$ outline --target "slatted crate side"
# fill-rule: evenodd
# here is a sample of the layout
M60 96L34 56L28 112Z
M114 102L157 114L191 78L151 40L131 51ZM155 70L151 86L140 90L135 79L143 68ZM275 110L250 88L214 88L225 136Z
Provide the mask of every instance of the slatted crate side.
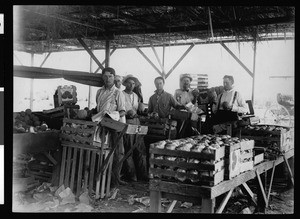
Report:
M95 175L104 161L105 158L109 152L109 150L105 150L101 155L101 151L97 148L90 149L85 147L74 147L74 143L72 146L67 146L63 145L63 152L61 168L60 177L60 185L64 184L66 187L70 187L73 192L77 197L84 191L88 190L90 194L94 191L102 192L101 198L103 198L103 194L105 195L107 191L109 191L107 183L110 183L110 171L105 170L101 176L98 184L96 181ZM110 162L108 166L110 166Z
M186 170L208 171L211 171L213 175L214 174L219 171L221 171L224 167L224 160L220 160L219 162L212 164L192 163L190 163L186 161L185 162L176 160L174 161L172 161L164 159L163 160L161 159L150 158L149 160L150 164L152 164L159 167L169 167L173 169L180 168Z
M237 150L227 150L230 152L227 154L225 154L225 178L226 180L231 179L235 177L240 174L240 165L241 161L240 159L241 153L240 149L235 149Z
M240 164L240 173L242 173L253 169L254 165L254 161L252 159L251 161L243 162Z
M66 141L79 143L86 144L90 145L93 144L94 139L92 138L94 137L83 137L79 135L75 134L67 134L61 133L59 137L60 137L61 141Z
M217 161L224 157L225 153L225 148L223 147L221 147L215 150L211 150L214 152L212 153L201 153L188 151L172 150L155 148L154 144L151 144L149 150L150 154L159 155L164 155L169 156L180 157L189 159L194 158L194 159L211 160Z
M188 171L184 172L173 171L168 169L164 169L150 168L151 173L163 180L170 180L179 183L191 183L201 185L214 186L223 181L224 179L224 169L214 174L209 174L208 176L204 175L199 174L201 173L195 174L193 174ZM178 180L179 177L182 180Z
M254 147L254 143L255 144L254 140L248 140L246 141L242 141L240 142L241 148L240 146L241 151L247 150L251 149L251 151Z
M66 126L62 126L61 129L62 132L68 134L70 133L85 134L88 136L93 135L95 131L95 127L89 128L83 128L79 127L75 128Z
M252 161L253 157L253 150L251 149L249 150L247 150L241 151L241 155L240 158L241 162L244 162L244 160L247 160L251 159Z
M97 123L95 122L83 120L79 120L73 119L64 118L63 121L63 123L70 124L74 123L73 124L85 125L94 127L97 126Z

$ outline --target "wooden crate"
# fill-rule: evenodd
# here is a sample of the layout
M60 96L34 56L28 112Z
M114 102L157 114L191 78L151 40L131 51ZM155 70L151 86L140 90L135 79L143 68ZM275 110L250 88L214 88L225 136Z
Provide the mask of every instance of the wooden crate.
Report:
M264 161L264 156L265 148L261 147L254 147L253 152L254 150L254 155L253 159L254 163L254 166Z
M64 184L65 187L69 187L77 197L84 191L88 190L89 194L93 193L95 190L96 198L103 198L109 194L110 190L110 186L112 163L113 155L112 155L106 168L103 172L99 179L95 179L95 176L110 151L109 142L103 140L104 143L94 142L94 137L97 124L96 122L69 119L65 118L63 127L61 127L61 135L60 133L61 144L63 148L59 185Z
M289 151L290 149L294 148L294 128L284 127L285 126L265 125L256 125L254 126L250 126L243 128L241 133L242 137L242 138L246 138L254 140L256 146L263 146L267 147L276 143L277 146L280 151L285 152ZM270 130L270 127L283 128L285 128L282 130ZM261 128L266 127L265 131Z
M225 180L229 180L235 177L240 174L240 157L241 155L240 144L235 144L231 146L225 146L225 168L224 174L225 172L224 178Z
M88 147L80 145L75 143L67 142L62 142L63 147L61 168L59 185L64 184L65 187L69 187L77 197L83 192L88 190L89 194L96 193L96 198L103 198L109 194L110 190L111 171L112 167L112 161L113 157L112 155L107 167L103 172L100 179L95 179L96 174L99 170L100 166L102 165L110 150L107 148L102 151L99 147L92 146Z
M149 172L151 178L157 177L163 180L174 181L191 184L214 186L224 180L224 164L225 148L221 147L215 150L211 154L176 150L160 149L151 144L150 147L150 168ZM195 159L201 161L198 163L189 163L190 159ZM166 159L159 159L162 155ZM169 157L174 158L168 160ZM198 171L193 173L192 171ZM180 181L177 179L182 179Z
M231 146L225 146L225 180L229 180L237 176L241 173L251 168L251 164L247 163L253 161L253 156L254 140L240 140L242 141ZM253 166L252 164L252 168L253 170Z
M176 130L177 122L173 120L170 120L166 118L162 118L156 119L152 118L140 117L140 121L141 125L149 127L148 128L148 135L150 135L163 136L168 137L170 131L172 136L176 135ZM170 129L171 127L171 131Z

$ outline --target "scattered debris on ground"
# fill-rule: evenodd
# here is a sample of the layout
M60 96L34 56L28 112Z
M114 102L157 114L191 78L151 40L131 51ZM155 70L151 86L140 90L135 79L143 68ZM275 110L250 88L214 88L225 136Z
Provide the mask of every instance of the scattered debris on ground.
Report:
M73 194L70 188L63 185L59 187L52 186L50 183L45 183L29 191L19 191L14 193L13 204L13 211L16 212L121 212L144 213L150 212L150 203L149 184L147 183L134 182L117 188L113 188L107 198L95 200L92 193L90 196L87 191L83 192L78 198ZM294 188L282 191L282 187L276 187L276 181L270 195L270 201L269 205L266 209L265 214L294 214ZM237 189L229 200L223 211L226 214L262 214L255 211L255 205L241 190ZM193 203L177 201L171 213L201 213L201 205L194 205ZM163 198L161 199L162 207L162 212L166 212L173 200ZM255 187L253 187L253 191L255 191Z

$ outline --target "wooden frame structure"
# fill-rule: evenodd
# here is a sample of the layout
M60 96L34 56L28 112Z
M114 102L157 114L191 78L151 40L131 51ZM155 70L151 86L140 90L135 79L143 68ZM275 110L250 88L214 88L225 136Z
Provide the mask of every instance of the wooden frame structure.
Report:
M202 203L201 212L204 213L222 213L234 189L240 186L242 186L245 192L258 207L263 209L268 206L272 181L271 181L268 194L266 195L260 175L271 169L272 169L272 180L274 173L275 167L284 161L289 166L286 160L294 156L294 150L292 149L285 154L274 161L267 161L257 165L254 169L243 173L232 179L224 181L217 185L212 187L204 186L196 186L185 184L181 184L170 182L162 181L158 179L154 179L150 180L150 212L161 212L161 198L163 197L175 200L179 200L192 202L196 204ZM257 177L258 181L259 193L256 200L251 190L247 184L248 181ZM226 194L221 203L217 208L216 204L216 197L226 193ZM171 212L175 204L172 202L166 212Z

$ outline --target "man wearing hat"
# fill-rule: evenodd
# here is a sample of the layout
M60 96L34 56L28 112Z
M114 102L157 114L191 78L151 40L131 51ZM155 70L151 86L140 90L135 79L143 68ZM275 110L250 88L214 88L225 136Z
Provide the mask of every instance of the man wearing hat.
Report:
M124 179L128 181L147 180L146 159L146 154L143 136L139 135L125 134L124 137L124 144L125 154L134 146L137 141L137 147L133 149L132 154L124 161L122 170L124 174ZM125 86L125 90L123 92L125 99L125 108L126 122L127 124L140 125L140 122L138 117L139 107L140 100L137 94L133 91L136 85L141 85L138 79L132 75L128 75L124 77L122 84Z
M96 94L96 104L97 114L91 118L95 122L99 122L103 117L106 113L114 114L118 114L120 118L125 117L125 101L124 97L119 89L117 89L114 83L115 75L115 69L107 67L102 70L102 77L104 82L104 86L99 89ZM117 186L120 184L125 184L125 182L121 181L120 177L120 173L122 165L118 166L119 161L123 158L124 154L124 148L122 138L117 147L113 156L112 173L113 171L112 178L111 182L113 187ZM111 141L112 145L116 144L115 140L117 139L117 133L111 131ZM99 134L104 130L100 128L97 132L99 136Z
M174 96L176 100L180 103L184 105L195 103L199 94L199 93L198 89L191 89L190 86L192 79L191 75L186 73L186 74L181 75L180 80L181 89L176 89L175 92ZM198 119L198 114L196 113L192 113L192 117L191 117L193 121L189 120L188 120L184 122L184 127L180 128L181 126L183 121L178 121L178 127L177 125L178 131L178 136L181 137L187 137L192 135L193 133L191 126L192 128L192 126L197 129ZM185 133L179 133L180 129Z

